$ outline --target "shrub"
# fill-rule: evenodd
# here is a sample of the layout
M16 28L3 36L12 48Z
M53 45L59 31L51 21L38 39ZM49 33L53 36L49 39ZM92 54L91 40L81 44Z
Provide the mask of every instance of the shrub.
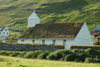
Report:
M51 60L56 60L56 55L55 55L52 53L50 53L46 58L46 59Z
M27 52L24 57L27 58L32 58L34 52Z
M30 52L26 53L24 57L27 58L37 58L38 55L42 53L42 51L33 51L35 52Z
M58 53L54 53L55 57L56 55L56 60L59 60L64 57L64 54L59 52Z
M77 49L74 49L70 50L74 53L76 53L80 51Z
M65 55L73 53L69 50L65 50L61 49L62 50L58 50L53 53L61 53Z
M97 55L96 58L99 59L100 59L100 55Z
M80 53L77 55L77 59L76 57L75 61L80 62L84 62L86 57L87 57L87 54L85 53Z
M17 56L20 57L24 58L24 57L26 53L21 53Z
M47 52L43 52L45 53L41 53L40 56L39 54L37 58L40 59L46 59L46 58L49 53Z
M12 55L12 52L4 51L0 51L0 55L9 56L11 53Z
M16 56L21 57L25 55L25 52L21 52L11 51L0 51L0 55L1 55L7 56L18 57Z
M61 49L63 50L58 50L51 53L48 57L48 59L53 60L58 60L62 59L62 61L66 54L67 55L72 53L72 52L68 50L65 50Z
M100 51L93 49L89 48L84 51L89 55L94 55L92 56L96 55L94 56L99 55L100 55Z
M86 58L85 61L87 63L100 63L100 59L94 58Z
M96 42L93 44L97 45L100 45L100 42Z
M70 55L66 55L64 59L66 61L74 61L76 58L77 57L76 54L68 54Z
M10 56L15 57L16 57L21 53L17 52L12 52L12 54L10 54Z

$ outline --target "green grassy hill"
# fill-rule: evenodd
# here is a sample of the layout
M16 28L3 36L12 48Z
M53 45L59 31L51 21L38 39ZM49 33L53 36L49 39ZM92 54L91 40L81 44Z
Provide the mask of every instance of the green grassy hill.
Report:
M76 22L78 21L87 22L88 25L90 30L91 30L95 27L100 25L100 0L5 0L0 0L0 26L8 26L8 27L22 30L26 28L27 26L27 19L29 15L30 17L30 13L31 14L34 7L34 1L35 1L36 5L36 11L39 16L41 19L41 23L55 23L72 22Z
M12 57L0 56L0 67L99 67L100 65L100 64L96 64L90 63L91 64L87 63L83 63L69 62L55 61L46 60L42 60L30 59L14 58Z

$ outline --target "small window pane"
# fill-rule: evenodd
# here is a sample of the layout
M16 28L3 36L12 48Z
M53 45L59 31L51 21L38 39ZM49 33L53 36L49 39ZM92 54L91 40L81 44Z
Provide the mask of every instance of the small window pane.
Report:
M24 41L24 39L21 40Z
M63 45L65 45L66 41L67 40L63 40Z
M5 32L2 33L5 34Z
M35 43L35 40L32 40L33 43Z
M4 30L7 31L7 29Z
M53 40L53 44L55 44L56 40Z
M42 43L45 44L45 40L42 40Z
M9 34L7 31L7 36Z

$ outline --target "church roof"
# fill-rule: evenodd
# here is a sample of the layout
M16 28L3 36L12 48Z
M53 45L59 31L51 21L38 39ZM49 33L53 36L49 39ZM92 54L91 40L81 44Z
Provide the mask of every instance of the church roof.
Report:
M96 27L93 31L98 31L99 30L100 32L100 26Z
M84 23L52 23L50 24L38 24L33 28L29 28L25 30L22 34L20 38L75 38L76 34L77 35Z
M34 11L31 15L31 17L30 15L28 19L36 19L40 20L36 13Z

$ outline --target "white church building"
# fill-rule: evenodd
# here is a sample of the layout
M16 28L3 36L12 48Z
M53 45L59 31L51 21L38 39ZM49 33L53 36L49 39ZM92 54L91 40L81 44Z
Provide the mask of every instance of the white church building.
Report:
M93 41L91 35L89 31L86 23L77 23L79 22L71 23L54 23L44 24L40 24L40 20L36 13L34 11L32 14L28 19L28 24L27 28L28 27L23 33L20 37L18 41L18 43L23 44L38 44L53 45L64 45L65 47L65 49L70 49L70 47L74 45L76 46L80 45L78 46L91 46L93 45Z
M0 40L5 40L9 35L9 31L8 27L0 27Z

